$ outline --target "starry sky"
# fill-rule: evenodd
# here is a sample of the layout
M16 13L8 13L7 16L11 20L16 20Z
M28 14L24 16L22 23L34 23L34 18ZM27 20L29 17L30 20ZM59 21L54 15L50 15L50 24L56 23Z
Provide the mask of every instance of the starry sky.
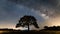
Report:
M34 16L37 20L37 22L41 30L44 26L59 26L60 24L60 20L59 22L60 18L60 0L0 0L0 28L15 28L15 26L18 22L18 21L22 16L26 15L30 15ZM31 29L35 29L32 25L31 28Z

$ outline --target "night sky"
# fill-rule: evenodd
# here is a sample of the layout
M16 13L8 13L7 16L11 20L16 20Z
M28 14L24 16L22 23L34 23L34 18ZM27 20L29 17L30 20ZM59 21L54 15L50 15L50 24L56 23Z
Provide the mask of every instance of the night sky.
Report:
M60 20L59 22L60 18L60 0L0 0L0 28L15 28L15 26L18 22L18 21L22 16L26 15L30 15L34 16L37 20L37 22L41 30L44 26L59 26L60 24ZM32 25L31 28L31 29L35 29ZM22 29L22 28L21 27L21 29Z

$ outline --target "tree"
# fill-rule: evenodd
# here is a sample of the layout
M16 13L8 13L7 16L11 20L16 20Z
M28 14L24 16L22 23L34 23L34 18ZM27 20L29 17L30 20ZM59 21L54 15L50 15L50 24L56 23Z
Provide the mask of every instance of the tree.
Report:
M37 20L34 18L36 17L30 16L25 15L25 17L24 15L21 19L20 17L19 23L16 25L16 29L17 28L21 26L23 27L27 26L28 28L28 32L29 30L29 25L33 25L37 28L39 28L38 23L37 25Z
M44 26L45 29L49 27L48 26Z

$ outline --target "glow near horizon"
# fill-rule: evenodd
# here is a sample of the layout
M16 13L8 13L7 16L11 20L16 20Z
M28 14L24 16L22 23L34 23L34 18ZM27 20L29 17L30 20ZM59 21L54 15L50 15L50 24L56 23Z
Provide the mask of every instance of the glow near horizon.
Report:
M2 25L0 26L1 28L6 28L7 27L7 28L15 28L15 25L17 22L14 21L14 22L11 22L11 21L8 22L7 21L11 19L8 19L7 21L3 21L0 23ZM20 15L20 13L19 10L24 10L25 8L26 12L29 11L29 8L28 8L22 5L16 5L16 6L13 6L13 8L15 8L15 9L13 9L15 12L14 12L14 15L13 14L9 16L13 16L17 14L17 15ZM45 26L45 24L49 26L54 26L55 24L56 26L60 25L60 23L59 23L60 21L59 22L60 18L58 17L56 19L55 18L53 19L51 18L51 20L47 20L48 22L44 23L44 26ZM39 17L41 16L45 19L47 16L45 16L45 14L42 14L40 15L40 12L37 11L37 14ZM8 14L6 14L6 12L3 10L1 12L3 12L2 14L4 18L5 18L4 16L8 16L9 17ZM15 5L15 3L8 4L12 6L14 4ZM4 1L2 2L2 5L1 5L3 7L2 5L4 5L5 3L3 3L3 2L6 2ZM8 7L11 11L12 7ZM34 13L34 16L36 13L35 12L31 12ZM39 25L39 26L43 26L43 24L41 23L42 25ZM31 9L32 11L35 11L35 10ZM16 9L16 6L17 6L17 9ZM24 11L21 11L25 13ZM10 17L10 18L12 18L12 17ZM9 2L10 3L10 2ZM5 6L6 7L6 6ZM16 9L16 10L15 9ZM5 13L4 12L5 12ZM15 19L14 20L15 20ZM18 20L18 19L17 19ZM13 20L12 21L13 21ZM40 23L40 22L39 22ZM56 23L57 22L57 23ZM1 23L2 23L2 24Z

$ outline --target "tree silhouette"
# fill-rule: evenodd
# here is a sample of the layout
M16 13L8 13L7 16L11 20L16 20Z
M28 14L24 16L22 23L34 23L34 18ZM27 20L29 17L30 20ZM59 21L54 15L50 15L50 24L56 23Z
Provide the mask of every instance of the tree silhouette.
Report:
M44 26L44 28L48 28L48 26Z
M20 17L19 23L16 25L16 29L17 28L21 26L23 27L27 26L28 28L28 32L29 30L29 25L34 25L36 27L34 28L39 28L38 23L37 25L37 20L34 18L36 17L30 16L25 15L25 17L24 15L21 19Z

